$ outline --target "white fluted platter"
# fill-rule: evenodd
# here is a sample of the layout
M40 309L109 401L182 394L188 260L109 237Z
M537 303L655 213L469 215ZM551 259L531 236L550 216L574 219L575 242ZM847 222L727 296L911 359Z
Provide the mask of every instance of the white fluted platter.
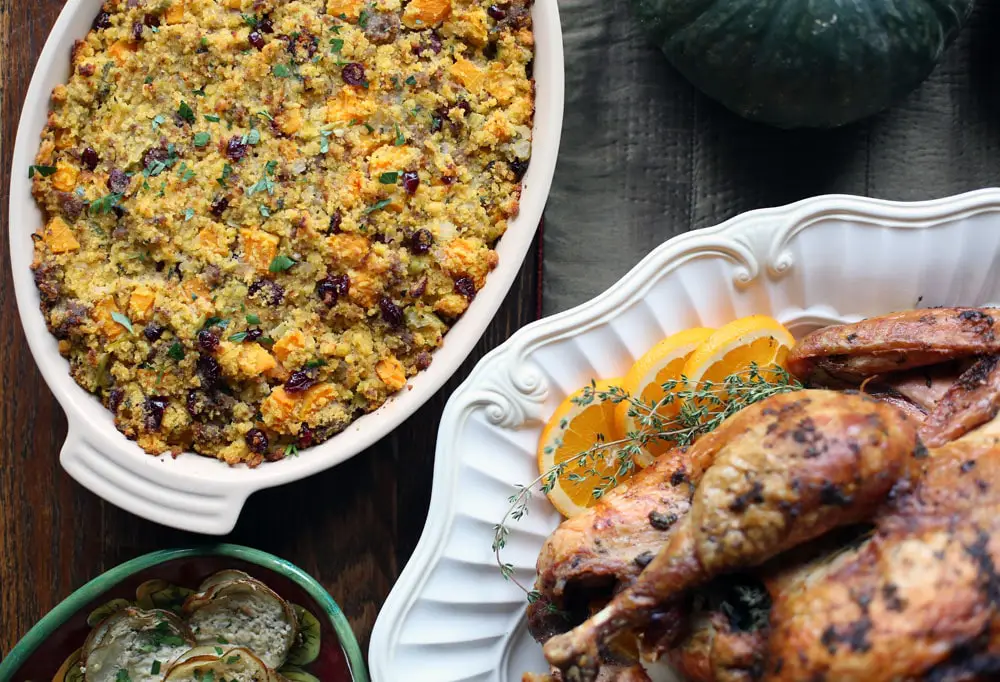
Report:
M540 648L526 631L524 593L501 577L491 546L494 525L505 515L514 486L537 477L535 450L542 427L559 402L592 378L619 376L652 345L670 333L694 326L714 327L746 314L763 313L776 317L798 336L819 326L912 307L996 304L1000 299L1000 189L987 189L935 201L900 203L837 195L814 198L784 207L749 212L716 227L684 234L659 247L609 290L584 305L525 327L483 359L451 398L440 421L431 504L422 538L376 621L368 656L374 682L520 682L521 673L546 671ZM522 584L533 583L538 550L561 518L542 495L535 494L524 519L513 524L503 555Z

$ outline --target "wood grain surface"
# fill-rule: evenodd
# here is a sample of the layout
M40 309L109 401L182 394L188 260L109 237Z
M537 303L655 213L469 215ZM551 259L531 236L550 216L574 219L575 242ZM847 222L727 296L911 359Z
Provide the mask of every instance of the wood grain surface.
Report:
M21 105L37 57L64 1L60 0L0 0L0 64L2 68L2 129L0 133L0 186L4 190L0 212L0 261L4 267L0 287L0 659L35 622L74 589L121 562L153 550L207 543L212 539L161 527L119 510L77 485L58 466L58 454L67 430L64 415L37 371L19 322L10 274L7 211L10 173L28 170L11 168L11 155ZM448 397L478 359L539 313L538 248L533 248L510 295L479 345L451 382L396 432L344 464L310 479L252 496L235 531L226 540L259 548L290 560L317 578L347 613L364 651L380 607L420 536L429 500L435 437L439 416Z

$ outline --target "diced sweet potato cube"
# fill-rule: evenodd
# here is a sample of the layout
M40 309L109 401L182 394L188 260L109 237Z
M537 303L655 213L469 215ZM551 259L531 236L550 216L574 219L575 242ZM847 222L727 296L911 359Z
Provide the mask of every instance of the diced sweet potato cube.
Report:
M293 352L303 350L306 344L306 339L304 334L298 329L293 329L281 337L275 344L273 348L274 353L281 362L285 362L289 355Z
M233 9L237 10L241 9L242 5L242 0L224 0L224 6L229 9Z
M64 253L78 250L80 245L69 226L62 218L57 216L50 220L44 229L43 236L43 241L53 253Z
M373 278L364 272L356 271L351 271L350 276L350 286L348 295L352 302L365 308L374 306L378 292L378 287Z
M75 188L77 180L79 176L79 169L72 165L61 161L57 163L57 170L52 176L52 184L55 189L65 192L70 192Z
M168 7L164 14L164 18L166 23L171 25L180 23L184 20L185 8L185 4L184 0L177 0Z
M150 318L157 293L148 287L142 285L133 290L129 300L129 312L132 320L145 322Z
M397 358L392 355L379 361L376 366L376 372L380 379L385 383L389 390L394 392L403 388L406 383L406 376L404 367Z
M405 8L402 18L402 23L412 29L424 29L436 26L445 20L451 14L451 0L412 0Z
M256 376L264 373L274 368L276 364L274 357L266 350L262 347L255 343L243 344L240 355L239 363L244 373L248 376Z
M482 70L474 63L468 60L463 57L459 56L454 64L450 67L450 74L470 92L475 93L479 90L484 74Z
M261 413L265 424L281 432L288 432L284 427L293 421L299 401L286 391L284 387L280 386L273 389L269 395L261 402Z
M205 283L199 279L186 279L183 283L181 288L187 301L191 301L199 299L209 299L211 293Z
M136 51L137 45L132 42L124 40L118 40L108 48L108 53L114 60L120 64L124 62L130 55Z
M373 178L386 171L400 171L410 169L415 161L418 151L409 145L396 146L391 144L381 146L373 152L369 159L369 174Z
M201 246L218 255L228 255L229 248L224 235L219 227L215 225L209 225L202 229L198 235L198 241Z
M323 383L312 387L306 391L303 397L300 419L305 422L318 411L334 400L336 396L336 390L329 384Z
M365 236L354 233L341 233L327 237L327 244L335 262L351 267L357 267L364 261L370 251L370 242Z
M326 107L326 122L331 123L349 123L353 121L362 121L372 114L376 108L374 102L367 98L359 95L357 86L344 86L338 91L337 95L328 99Z
M264 272L268 270L277 253L280 241L279 237L255 228L243 228L240 232L243 248L243 259L260 272Z
M71 130L60 128L55 130L54 135L54 142L55 148L60 150L67 149L73 146L76 139L76 135Z
M276 122L280 130L287 135L292 135L300 130L303 122L303 118L300 110L296 108L287 110L283 112L276 117Z
M356 21L359 17L361 9L364 7L364 0L327 0L327 13L335 17L340 17L345 18L351 21Z
M112 313L120 312L115 302L112 298L106 298L94 306L94 317L100 326L100 330L108 340L116 340L126 329L113 318Z

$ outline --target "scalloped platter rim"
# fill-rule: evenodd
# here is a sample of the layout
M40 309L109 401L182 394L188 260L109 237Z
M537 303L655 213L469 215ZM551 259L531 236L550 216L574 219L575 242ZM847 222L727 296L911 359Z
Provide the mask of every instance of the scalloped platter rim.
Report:
M989 305L1000 303L1000 189L989 188L929 202L895 202L844 195L819 196L786 206L747 212L717 226L683 234L660 246L610 289L587 303L527 326L481 360L465 382L452 394L439 424L431 504L422 537L377 619L368 652L374 682L518 682L522 672L545 672L540 647L531 640L524 622L525 594L501 577L490 546L494 524L503 516L514 484L536 477L535 448L543 424L561 400L592 377L614 377L664 335L691 326L714 326L744 314L773 314L797 335L818 327L900 309L941 305ZM543 496L534 495L526 518L512 526L504 557L524 585L534 581L534 562L544 539L561 519Z

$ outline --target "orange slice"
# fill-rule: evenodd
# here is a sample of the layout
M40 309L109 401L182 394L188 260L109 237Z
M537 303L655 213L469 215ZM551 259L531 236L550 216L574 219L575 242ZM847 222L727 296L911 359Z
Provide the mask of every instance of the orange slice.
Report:
M692 328L674 334L662 340L636 361L623 379L621 387L627 394L636 398L648 405L656 405L667 396L662 387L667 381L681 381L687 358L714 332L709 328ZM618 433L625 434L649 430L640 423L637 415L628 402L621 402L616 406L615 418ZM639 458L638 463L642 466L648 466L653 458L669 450L673 446L665 441L650 441L645 447L645 457ZM658 406L656 414L667 421L680 410L680 403L676 401Z
M773 365L784 367L786 357L794 342L792 335L776 319L763 315L752 315L728 323L713 333L687 359L683 372L691 389L705 388L707 382L718 384L724 381L728 376L739 373L747 375L752 363L757 363L763 377L774 376Z
M618 449L613 446L587 457L585 462L579 462L580 455L602 442L609 443L622 437L615 427L614 417L616 405L609 400L603 401L596 397L587 405L579 405L573 400L583 398L584 388L566 398L559 406L544 428L539 443L537 456L540 473L544 475L560 464L568 463L548 493L549 499L559 512L568 518L580 514L597 501L593 492L607 482L609 477L616 477L619 482L631 476L631 471L626 475L619 475L620 462L617 456ZM596 381L596 392L607 391L613 386L621 386L621 379Z

